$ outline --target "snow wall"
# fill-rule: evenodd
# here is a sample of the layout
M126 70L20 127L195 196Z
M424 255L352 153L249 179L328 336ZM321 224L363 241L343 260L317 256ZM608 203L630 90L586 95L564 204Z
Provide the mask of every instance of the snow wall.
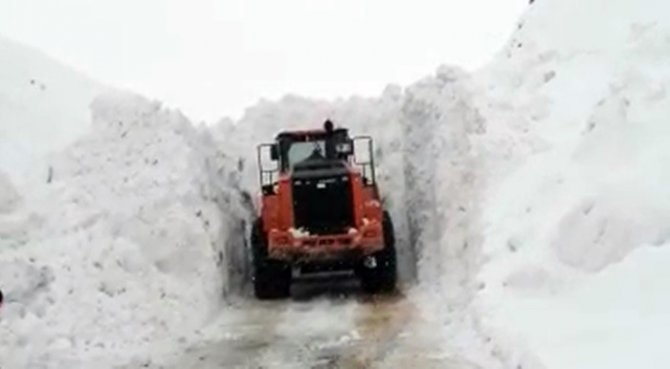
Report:
M228 267L229 260L244 244L244 214L247 210L240 201L235 164L214 142L207 129L195 127L178 112L163 109L159 103L125 93L108 93L92 102L92 130L58 155L52 156L42 171L42 180L22 188L23 198L3 193L1 209L15 209L0 218L0 240L2 244L0 279L7 299L0 323L0 356L7 368L66 367L108 367L134 360L143 365L152 360L148 353L160 347L174 347L191 335L220 309L237 273ZM11 183L3 175L0 186L10 189Z
M507 46L488 67L474 75L476 95L488 124L485 142L487 183L482 202L482 267L476 280L480 289L476 301L483 326L503 346L511 350L506 355L510 365L526 368L658 368L670 366L660 338L668 335L659 328L668 326L668 319L670 278L659 266L670 254L670 178L668 170L670 155L670 100L667 93L670 86L670 5L664 1L637 0L544 0L535 2L520 21Z

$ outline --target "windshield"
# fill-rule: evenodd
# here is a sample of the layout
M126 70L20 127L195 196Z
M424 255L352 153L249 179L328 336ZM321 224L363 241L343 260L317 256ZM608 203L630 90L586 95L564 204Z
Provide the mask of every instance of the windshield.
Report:
M325 143L322 139L317 141L301 142L296 142L292 143L288 151L288 157L289 167L292 168L295 164L305 160L309 158L321 157L325 157Z

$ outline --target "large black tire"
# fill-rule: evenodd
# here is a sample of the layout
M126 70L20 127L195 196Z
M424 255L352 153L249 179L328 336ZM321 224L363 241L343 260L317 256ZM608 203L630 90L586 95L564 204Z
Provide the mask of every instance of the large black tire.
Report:
M393 223L388 212L384 211L383 216L383 232L385 245L383 249L373 254L376 260L376 268L369 268L362 264L357 267L357 274L361 281L362 289L367 293L375 294L378 293L387 293L392 292L396 289L397 279L397 258L395 246L395 239Z
M253 263L253 283L255 296L259 299L279 299L288 297L290 294L291 274L291 270L290 266L280 261L269 259L267 251L267 238L263 231L262 223L259 218L254 223L251 233L251 243Z

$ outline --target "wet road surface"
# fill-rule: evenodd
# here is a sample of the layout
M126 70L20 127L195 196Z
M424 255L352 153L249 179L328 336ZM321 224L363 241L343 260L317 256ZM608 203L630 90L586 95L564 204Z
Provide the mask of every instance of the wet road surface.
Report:
M429 317L422 316L416 305L401 293L391 296L370 297L360 293L355 282L345 278L334 284L330 280L326 286L321 281L304 281L293 287L293 300L274 302L247 301L227 312L227 318L215 328L221 330L223 338L204 342L188 349L175 363L174 368L191 369L236 368L242 369L287 368L341 369L378 368L413 368L420 369L443 368L468 369L477 367L462 360L447 348L440 331Z

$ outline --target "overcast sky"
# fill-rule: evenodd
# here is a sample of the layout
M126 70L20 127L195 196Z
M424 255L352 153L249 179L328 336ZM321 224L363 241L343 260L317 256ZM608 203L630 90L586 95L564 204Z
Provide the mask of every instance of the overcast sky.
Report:
M176 0L0 0L0 34L36 47L101 81L134 90L180 108L195 119L213 121L225 115L239 117L245 108L262 98L276 99L287 93L327 98L354 95L377 96L388 83L406 85L432 72L441 64L456 64L471 70L481 66L504 44L528 0Z

